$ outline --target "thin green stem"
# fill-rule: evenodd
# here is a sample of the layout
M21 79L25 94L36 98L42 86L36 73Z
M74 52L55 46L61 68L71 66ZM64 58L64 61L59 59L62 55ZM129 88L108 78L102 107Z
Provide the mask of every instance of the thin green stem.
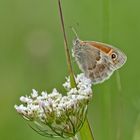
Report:
M69 51L67 38L65 28L64 20L61 4L61 0L58 0L59 11L61 22L62 29L64 40L64 45L66 56L67 63L68 69L68 73L69 71L70 77L71 87L76 87L76 84L73 71L71 62L70 53Z
M82 127L80 132L80 136L82 139L83 140L94 140L94 138L91 127L90 127L88 119L86 117L85 123L84 121L83 127Z
M123 138L122 132L123 130L123 122L122 124L123 113L124 105L123 107L123 102L122 98L123 100L122 94L123 96L122 91L121 78L120 79L119 71L116 71L116 79L117 85L119 96L118 112L119 115L118 116L118 126L117 131L116 140L122 140Z

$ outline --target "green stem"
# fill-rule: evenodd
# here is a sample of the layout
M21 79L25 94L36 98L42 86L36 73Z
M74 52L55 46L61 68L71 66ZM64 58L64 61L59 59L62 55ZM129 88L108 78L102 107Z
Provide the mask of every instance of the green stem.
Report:
M84 140L94 140L94 137L90 126L87 118L86 119L82 128L81 127L80 135L81 139Z
M73 73L71 61L70 54L68 46L67 35L66 37L65 27L63 15L61 4L61 0L58 0L59 11L61 22L62 29L64 40L64 45L66 56L67 63L68 69L69 75L70 73L70 78L71 86L72 88L76 87L76 81L75 83L74 73Z
M124 109L123 100L122 94L123 96L122 92L122 88L121 81L119 73L119 71L116 71L116 79L117 85L119 96L118 111L118 115L119 113L118 118L118 124L117 128L118 126L117 131L116 140L122 140L123 138L122 132L123 130L123 125L122 121Z

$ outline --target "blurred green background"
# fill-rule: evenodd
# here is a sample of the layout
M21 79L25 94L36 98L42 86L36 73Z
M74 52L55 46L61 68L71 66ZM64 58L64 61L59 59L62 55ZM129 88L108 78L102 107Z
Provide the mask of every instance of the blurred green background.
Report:
M67 74L67 68L63 44L63 38L60 26L60 20L58 14L57 0L0 0L0 140L49 140L49 138L42 137L29 128L23 119L18 115L14 109L14 105L19 103L19 97L22 95L30 94L32 87L39 91L45 90L50 91L54 87L58 88L61 92L63 90L62 85ZM117 72L107 81L94 87L94 97L90 105L88 115L92 127L94 131L95 140L140 140L140 0L92 0L62 0L62 5L64 14L67 33L70 49L72 46L72 40L74 36L70 28L68 27L73 26L76 28L81 39L86 40L96 40L112 44L123 50L128 55L128 60L124 67ZM74 61L73 62L75 73L79 73L80 71Z

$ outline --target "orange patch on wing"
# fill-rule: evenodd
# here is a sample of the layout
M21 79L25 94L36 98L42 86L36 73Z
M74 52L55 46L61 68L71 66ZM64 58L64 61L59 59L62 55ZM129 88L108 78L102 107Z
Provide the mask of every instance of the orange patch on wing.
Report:
M85 42L86 43L87 43L92 46L97 48L102 51L108 54L110 54L112 52L112 48L108 47L107 45L103 43L96 42L92 41L94 42ZM84 42L83 42L83 43L84 43Z

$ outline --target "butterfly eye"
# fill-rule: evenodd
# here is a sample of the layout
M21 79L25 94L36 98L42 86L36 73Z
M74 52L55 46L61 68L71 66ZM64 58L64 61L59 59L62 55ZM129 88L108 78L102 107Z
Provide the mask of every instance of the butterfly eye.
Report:
M117 54L116 53L112 53L111 56L111 57L114 61L117 57Z

